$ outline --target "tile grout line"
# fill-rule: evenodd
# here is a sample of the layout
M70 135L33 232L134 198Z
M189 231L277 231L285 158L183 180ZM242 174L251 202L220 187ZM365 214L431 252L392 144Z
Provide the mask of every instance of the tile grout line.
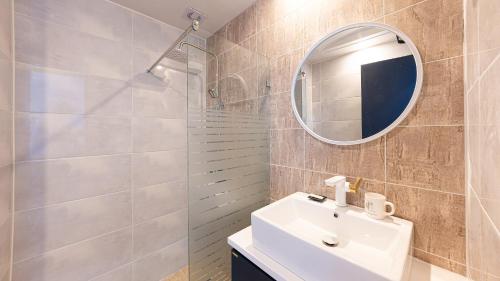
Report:
M470 224L469 218L471 209L469 208L470 196L469 183L470 179L469 154L469 133L470 128L469 115L469 95L475 87L478 78L477 76L470 86L469 83L469 73L468 75L469 64L467 43L468 37L468 31L466 27L468 25L467 16L468 11L467 6L467 0L464 0L462 5L463 17L462 16L463 24L463 42L462 47L464 58L463 69L464 101L464 155L465 177L465 207L464 205L465 213L465 259L466 257L465 273L468 278L471 274L469 273L471 265L469 256L470 254L468 249L470 245L467 228Z
M143 225L152 221L153 221L169 216L173 215L177 213L181 213L183 211L187 211L188 209L188 207L187 206L179 209L174 210L164 214L148 218L133 225L133 227Z
M12 81L11 94L12 98L11 105L11 118L12 142L11 146L12 152L11 175L12 179L11 188L11 211L10 209L11 217L11 227L9 267L9 273L8 280L12 280L13 276L14 252L15 219L15 190L16 182L15 178L16 172L16 152L16 143L15 145L16 135L15 119L16 97L15 93L16 91L16 73L15 69L16 61L16 54L15 31L15 6L14 0L11 0L11 45L12 50L11 52L12 56L11 60L12 66L11 65Z
M92 199L96 199L109 196L114 196L118 194L125 193L129 192L129 190L125 189L114 192L111 192L103 194L87 197L61 202L53 203L37 207L19 210L14 211L17 214L21 214L49 208L61 206L68 204L73 204L78 202Z
M412 186L403 184L387 182L388 185L392 185L397 186L410 188L414 189L427 191L432 192L438 192L444 194L453 195L463 197L465 197L465 192L464 194L453 192L439 190L427 188Z
M384 137L384 194L387 198L387 186L388 182L387 177L387 135L388 137L387 133Z
M334 172L335 173L330 172L326 172L308 169L307 168L303 168L290 166L279 164L271 163L271 165L278 167L296 170L302 170L305 172L312 172L316 173L327 174L338 175L338 173ZM366 178L366 180L375 181L379 183L383 183L383 181L369 178ZM357 176L345 175L347 177L355 177Z
M369 178L365 178L363 179L379 183L383 183L389 185L393 185L397 186L404 187L432 192L438 192L443 194L447 194L459 196L465 196L465 194L458 193L454 192L444 191L440 190L421 187L413 186L397 183L390 182L382 180L375 179ZM280 164L272 163L270 165L278 167L291 169L296 170L302 170L305 172L310 172L324 174L328 174L337 175L340 173L336 172L329 172L313 170L305 168L303 169L299 167L294 167ZM344 175L347 177L357 177L354 175Z
M488 221L492 227L495 231L498 237L499 235L500 237L500 229L498 229L492 218L490 216L486 209L484 208L483 204L480 199L480 197L479 197L474 189L469 187L470 188L470 192L472 192L477 199L478 202L482 212L486 217L488 220Z
M385 14L385 10L384 12L384 16L391 16L405 10L421 4L426 2L430 2L432 0L422 0L418 2L407 6L397 10L393 11L389 13Z
M413 249L423 252L430 255L447 261L458 264L459 265L466 267L466 264L464 264L458 261L453 260L449 258L444 257L439 255L417 247L413 246ZM432 265L438 266L429 262L426 262ZM414 257L418 259L415 255ZM421 259L420 259L420 260L424 261Z
M302 130L303 146L303 161L302 165L303 173L303 190L306 190L306 178L305 173L306 153L306 132L303 128Z
M139 152L125 152L121 153L103 154L84 155L76 156L68 156L57 158L34 159L22 160L15 163L16 165L21 164L51 161L66 160L73 160L85 158L101 158L108 157L127 156L142 155L155 153L178 152L187 150L184 148L174 148L169 150L159 150Z
M131 275L130 279L135 279L135 267L133 262L135 255L135 227L134 229L135 221L135 215L134 217L135 209L135 203L134 172L134 162L132 157L130 157L129 168L129 172L130 174L129 179L131 202L131 254L131 263L132 261L131 270ZM132 117L130 120L130 152L134 152L134 128L133 124L134 118ZM136 17L134 14L132 17L132 27L131 31L132 45L132 49L135 49L135 25ZM133 117L134 115L135 111L134 96L135 91L132 87L131 111ZM133 57L132 62L132 68L135 69L135 60Z
M99 239L108 235L109 235L123 231L127 229L131 229L133 227L129 225L129 226L122 227L114 230L103 233L72 243L54 249L46 250L44 252L16 261L13 265L22 263L41 257L45 256L53 252L69 248L70 247L77 245L97 239Z
M78 33L83 34L90 37L96 38L100 40L104 40L119 44L124 45L131 42L131 39L121 38L122 39L106 37L102 35L92 33L89 31L85 31L64 23L55 21L51 19L44 18L40 18L36 16L21 12L14 11L14 15L15 15L28 20L36 22L40 22L44 24L57 26L57 27L65 29L73 33Z
M460 55L458 55L444 58L423 62L422 61L423 65L430 64L438 62L446 61L460 58L462 58L465 56L462 54ZM427 1L429 0L425 0Z
M464 127L464 124L443 124L441 125L399 125L395 128L424 128L441 127Z
M52 203L36 207L18 210L14 210L14 213L18 214L21 213L30 212L42 209L60 206L67 204L71 204L77 202L91 199L95 199L103 197L116 195L122 193L131 192L125 188L124 189L112 192L85 197L59 202ZM181 184L185 182L181 180L175 180L173 181L163 182L156 184L138 187L137 189L140 190L151 188L155 187L159 185L168 184L168 185L173 184L179 183Z
M151 252L137 259L132 258L132 260L126 263L122 264L115 268L93 277L88 281L90 281L94 280L119 269L126 266L130 266L132 267L132 271L134 270L134 266L133 266L136 262L149 257L162 251L170 247L174 244L178 243L183 240L187 238L185 237L184 237L177 240L176 240L164 247Z

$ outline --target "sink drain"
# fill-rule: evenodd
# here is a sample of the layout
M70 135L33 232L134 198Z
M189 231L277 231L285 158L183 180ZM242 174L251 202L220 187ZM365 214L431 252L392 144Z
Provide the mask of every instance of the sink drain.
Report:
M337 237L333 236L324 236L322 240L323 244L329 247L334 247L338 245L339 243Z

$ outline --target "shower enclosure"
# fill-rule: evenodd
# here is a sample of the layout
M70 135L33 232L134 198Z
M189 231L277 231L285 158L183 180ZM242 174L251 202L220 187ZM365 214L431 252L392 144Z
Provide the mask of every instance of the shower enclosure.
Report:
M153 75L163 80L168 79L168 70L182 65L186 73L187 93L187 158L188 208L189 280L197 281L216 280L231 280L230 249L227 243L228 236L250 225L250 216L251 212L267 204L269 200L269 125L268 112L264 107L266 100L261 94L267 92L268 59L257 54L254 42L233 43L221 36L214 35L206 41L188 34L197 30L199 24L195 19L192 25L181 36L149 70Z
M259 56L252 50L227 42L232 48L222 54L224 69L217 76L217 58L206 54L194 47L187 46L188 60L187 65L207 62L207 71L206 80L190 75L188 77L188 170L189 218L189 258L190 280L230 280L230 250L227 244L227 237L250 224L250 213L268 203L269 194L269 139L268 120L264 113L259 114L257 93L258 85L257 72ZM227 59L231 51L238 59L245 57L252 61L242 69L228 67L230 63ZM217 91L216 96L210 93L214 87ZM216 40L225 40L223 37Z

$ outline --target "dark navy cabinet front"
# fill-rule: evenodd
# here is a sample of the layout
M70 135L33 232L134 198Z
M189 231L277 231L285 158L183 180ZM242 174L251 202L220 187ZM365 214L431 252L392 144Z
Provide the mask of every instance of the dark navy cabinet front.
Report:
M232 252L232 281L276 281L245 257L237 251L233 249Z

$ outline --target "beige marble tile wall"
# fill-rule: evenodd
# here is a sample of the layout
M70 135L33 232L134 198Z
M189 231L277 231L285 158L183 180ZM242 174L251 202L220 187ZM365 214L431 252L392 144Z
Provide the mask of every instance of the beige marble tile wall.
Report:
M463 8L460 0L268 0L258 0L255 4L208 39L208 45L220 55L224 72L238 72L250 65L257 65L257 75L253 84L259 89L258 96L237 96L234 102L243 107L271 115L271 199L275 200L297 191L307 191L334 196L333 190L327 189L322 184L324 179L336 174L343 174L351 178L360 176L365 179L361 192L348 197L350 203L362 205L364 191L374 191L386 194L397 207L396 215L415 222L414 255L424 260L465 275L465 205L463 57ZM395 130L384 137L363 145L342 147L321 143L307 134L296 121L290 106L290 89L292 73L305 52L315 40L343 25L362 21L377 21L397 27L412 37L423 57L425 78L421 97L409 117ZM243 48L254 50L265 57L251 58L237 52ZM271 88L265 88L266 80L271 81Z
M12 0L0 0L0 281L8 281L10 277L12 238L11 240L12 228L12 201L13 179L13 147L12 143L13 139L13 107L12 103L13 99L13 73L12 6Z
M466 135L467 191L467 236L468 276L474 280L500 280L500 185L497 180L500 173L500 65L500 2L496 0L464 0L465 14L465 31L466 117Z
M16 52L16 100L15 107L16 165L13 281L97 280L101 281L128 280L161 280L187 265L187 217L186 158L186 78L184 73L172 71L168 83L163 83L144 72L177 37L182 31L103 0L76 1L68 0L53 1L15 0Z

